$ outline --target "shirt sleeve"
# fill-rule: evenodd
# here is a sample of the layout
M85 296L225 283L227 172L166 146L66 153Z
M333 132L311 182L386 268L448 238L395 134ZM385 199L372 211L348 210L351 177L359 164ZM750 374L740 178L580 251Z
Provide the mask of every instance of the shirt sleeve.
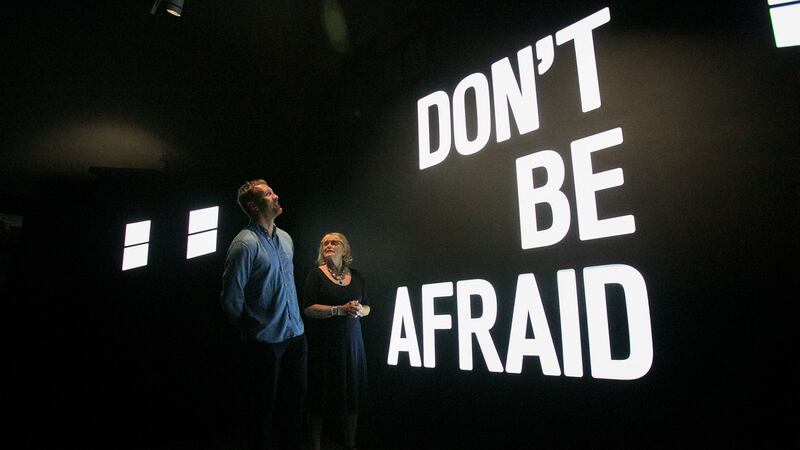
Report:
M220 299L222 308L228 320L235 325L239 325L243 309L244 299L244 292L252 266L251 250L241 241L237 241L232 244L228 251L225 262L225 268L223 274L221 298Z

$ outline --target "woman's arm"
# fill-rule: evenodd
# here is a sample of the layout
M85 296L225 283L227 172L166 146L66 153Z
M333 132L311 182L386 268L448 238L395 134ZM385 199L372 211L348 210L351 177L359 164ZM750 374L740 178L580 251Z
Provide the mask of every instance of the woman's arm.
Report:
M305 315L310 318L324 318L323 310L327 306L317 304L319 288L319 278L316 272L319 269L314 269L308 273L304 284L303 295L304 304L307 305L304 310ZM330 311L328 311L327 317L330 317ZM331 309L328 305L327 310Z
M333 307L327 305L313 304L305 308L304 313L307 317L315 319L322 319L329 318L334 316L336 312Z
M347 316L366 315L362 313L358 313L360 306L363 310L364 307L357 304L351 301L345 304L334 306L315 304L310 305L304 310L304 314L308 317L316 319L322 319L340 316Z

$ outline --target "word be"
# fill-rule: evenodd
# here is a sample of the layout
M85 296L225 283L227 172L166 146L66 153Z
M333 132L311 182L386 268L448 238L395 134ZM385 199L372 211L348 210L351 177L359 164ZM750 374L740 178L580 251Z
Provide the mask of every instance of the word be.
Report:
M516 159L516 167L522 249L538 248L553 245L561 241L567 234L570 224L570 213L569 202L565 194L560 190L565 178L564 162L559 154L552 150L544 150ZM634 233L636 229L634 215L599 219L595 194L598 191L622 185L625 181L621 167L597 173L593 172L591 157L592 153L619 145L624 141L621 128L616 128L571 142L575 197L580 240L589 240ZM535 210L536 204L547 204L552 212L553 221L550 227L542 230L538 229ZM546 184L535 188L533 173L539 167L546 171Z

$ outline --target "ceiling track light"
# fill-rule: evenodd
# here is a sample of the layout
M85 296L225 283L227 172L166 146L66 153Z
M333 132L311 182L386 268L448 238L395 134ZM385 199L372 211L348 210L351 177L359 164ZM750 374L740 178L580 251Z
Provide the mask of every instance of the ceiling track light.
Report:
M164 0L165 6L165 10L169 13L175 16L180 17L182 13L184 2L184 0ZM158 11L159 7L163 0L156 0L150 12L153 16Z

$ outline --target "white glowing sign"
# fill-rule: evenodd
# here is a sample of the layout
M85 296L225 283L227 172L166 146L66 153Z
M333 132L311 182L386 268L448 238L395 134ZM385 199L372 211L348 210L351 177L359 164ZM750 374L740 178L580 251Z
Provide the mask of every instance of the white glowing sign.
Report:
M501 359L490 332L497 319L497 299L494 288L488 281L478 279L428 284L421 286L422 316L422 354L418 343L408 286L398 287L387 362L397 366L400 353L406 353L411 367L436 368L436 336L453 328L452 316L434 313L434 303L456 300L460 370L473 370L473 336L490 372L521 373L524 357L538 357L543 375L583 377L582 347L576 270L566 269L557 272L562 362L558 357L534 273L518 274L505 362ZM602 104L594 47L594 31L610 21L610 10L605 8L536 42L535 46L524 47L516 55L519 83L508 56L491 64L491 78L482 73L472 73L458 83L451 96L443 91L436 91L418 100L419 168L424 170L445 162L453 145L459 154L470 156L487 146L491 134L493 109L497 143L511 139L510 116L514 117L520 136L535 131L540 127L535 76L545 74L555 62L554 45L574 44L582 113L598 109ZM632 266L619 263L584 268L582 272L590 368L593 378L632 380L646 375L653 362L652 332L646 283L640 272ZM521 249L526 250L556 245L567 235L571 225L570 198L562 189L568 170L561 155L552 149L541 149L516 160ZM577 228L580 240L584 241L636 233L635 220L633 214L599 219L596 192L623 187L624 177L621 167L595 173L591 162L594 152L614 152L624 143L622 127L617 127L575 140L570 144ZM625 359L612 359L606 299L606 285L620 285L624 293L630 353ZM549 208L552 213L552 225L540 230L535 212L536 205ZM466 118L468 97L474 102L476 132L469 138ZM547 181L536 188L534 183L534 169L544 169ZM474 318L470 300L480 298L482 315ZM437 142L432 142L430 123L434 113L438 124ZM529 323L534 332L535 338L525 337Z
M482 150L488 142L491 131L491 120L489 82L483 73L474 73L466 77L457 85L453 94L451 115L450 98L445 91L437 91L418 100L419 164L421 171L444 161L451 149L451 133L454 137L456 150L463 155L470 155ZM520 74L519 85L513 72L509 58L504 58L492 64L491 68L497 142L502 142L510 138L510 121L508 110L509 105L521 135L539 129L539 120L532 46L528 46L517 53L517 62ZM609 9L605 8L555 33L556 44L562 45L573 41L577 63L577 72L582 111L586 112L599 108L601 104L600 92L594 53L593 30L610 21ZM552 65L554 60L553 39L549 36L538 41L536 47L539 75L545 73ZM466 95L469 90L474 91L477 117L477 136L471 140L467 137L466 120ZM431 149L431 135L429 125L431 111L435 106L439 127L438 133L439 141L435 149Z
M567 234L570 224L569 199L561 190L565 175L564 162L557 152L550 150L543 150L520 158L516 161L522 249L527 249L554 245L561 241ZM623 143L622 128L617 128L573 141L571 147L575 195L580 240L597 239L626 234L635 233L635 221L632 215L599 220L598 216L595 192L606 189L621 186L624 181L622 168L596 173L592 169L591 153L609 149ZM552 212L553 222L550 228L540 230L536 222L535 205L547 204ZM533 170L537 168L544 168L547 173L547 181L542 187L534 188Z
M583 268L587 317L587 330L592 377L597 378L627 380L640 378L648 372L653 360L652 336L647 291L643 277L635 268L627 265L616 264ZM493 372L521 373L524 356L539 357L543 375L562 376L562 371L534 273L518 275L511 329L508 336L508 349L504 366L489 332L495 323L497 314L497 300L494 288L488 281L477 279L456 282L456 298L458 322L459 366L461 370L473 370L472 337L476 338L488 369ZM452 329L452 317L447 314L434 314L434 302L448 301L454 294L453 282L422 285L422 359L407 286L398 287L387 363L397 366L400 353L407 353L411 367L436 368L436 331ZM557 272L559 294L560 324L563 359L563 376L583 377L582 355L575 270L567 269ZM630 353L626 359L612 359L606 301L606 285L620 285L624 290L629 333ZM482 301L483 316L473 318L470 306L471 296L478 296ZM535 338L525 337L529 322L534 332Z

